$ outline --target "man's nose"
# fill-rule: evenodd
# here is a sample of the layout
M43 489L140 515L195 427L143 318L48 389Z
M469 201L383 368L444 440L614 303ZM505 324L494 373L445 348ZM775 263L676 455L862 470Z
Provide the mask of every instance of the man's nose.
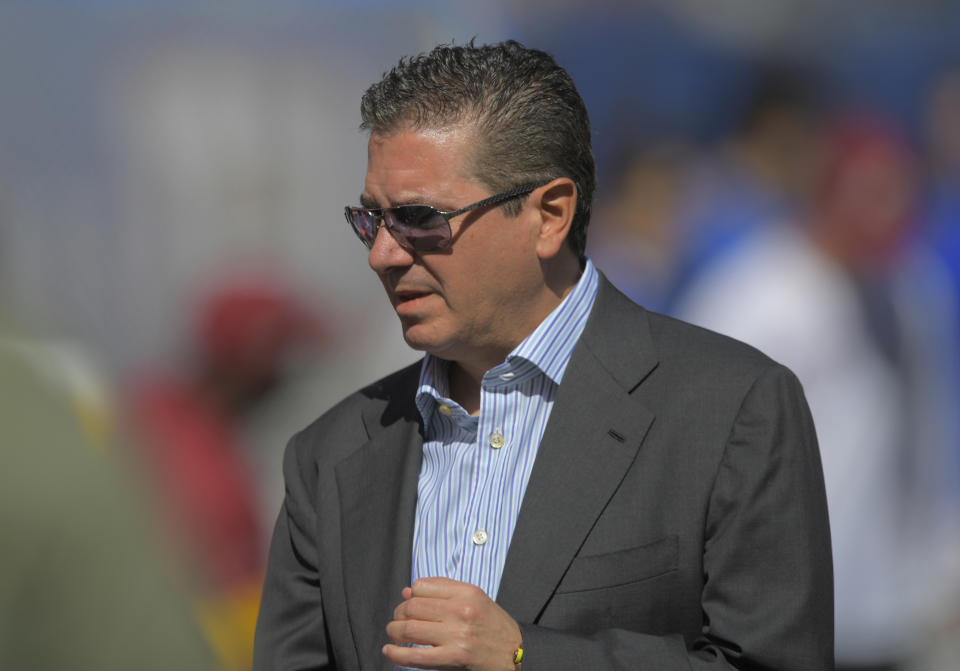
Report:
M413 255L401 246L387 229L385 225L381 225L374 239L373 245L370 249L368 257L368 263L375 272L380 273L395 267L410 266L413 262Z

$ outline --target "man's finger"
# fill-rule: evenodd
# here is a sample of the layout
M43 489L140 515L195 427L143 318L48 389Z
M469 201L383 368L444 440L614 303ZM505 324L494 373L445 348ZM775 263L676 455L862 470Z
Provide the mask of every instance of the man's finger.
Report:
M394 620L419 620L439 622L448 619L449 609L447 605L449 600L429 597L414 597L396 605L394 612Z
M382 654L392 663L399 666L428 669L432 668L430 661L430 655L424 653L432 648L413 648L392 644L385 644L382 649Z
M468 595L475 592L477 596L484 593L478 587L472 584L441 577L428 577L426 578L420 578L414 582L411 588L412 596L416 597L443 598L452 598L457 595L462 593Z
M464 668L467 663L466 655L460 650L435 647L409 647L392 644L386 644L382 649L382 653L389 661L399 666L427 669L441 669Z
M442 629L438 623L415 620L393 620L386 627L386 633L391 640L398 644L439 645L445 640Z

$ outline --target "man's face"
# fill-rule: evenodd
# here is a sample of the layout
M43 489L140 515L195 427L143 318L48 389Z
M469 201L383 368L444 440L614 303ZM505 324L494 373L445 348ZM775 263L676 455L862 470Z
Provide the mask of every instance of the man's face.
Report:
M369 253L369 264L379 277L402 324L404 338L410 346L450 360L466 362L498 361L532 331L543 316L531 309L542 297L543 282L536 250L536 209L528 203L517 217L506 217L500 207L483 207L452 219L453 244L448 250L423 254L406 251L382 226ZM490 190L468 175L467 162L472 146L472 134L465 127L438 131L405 130L385 135L372 134L368 149L368 165L362 202L367 207L384 207L411 204L428 204L443 210L454 210L492 195Z

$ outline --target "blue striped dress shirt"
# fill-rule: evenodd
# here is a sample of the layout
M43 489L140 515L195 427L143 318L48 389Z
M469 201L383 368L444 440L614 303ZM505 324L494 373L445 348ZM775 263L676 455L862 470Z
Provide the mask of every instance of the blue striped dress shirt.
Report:
M554 403L555 396L574 347L584 327L598 290L598 274L590 260L573 290L536 329L508 355L505 362L489 370L482 379L480 414L473 417L449 397L448 362L426 354L423 362L416 402L424 424L423 460L419 476L411 578L442 576L476 585L492 598L496 598L504 563L531 470Z

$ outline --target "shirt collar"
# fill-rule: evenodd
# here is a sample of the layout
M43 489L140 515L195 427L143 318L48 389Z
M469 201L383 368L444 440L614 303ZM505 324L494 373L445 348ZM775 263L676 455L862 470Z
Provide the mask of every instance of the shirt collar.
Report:
M587 259L584 270L574 288L561 302L506 358L505 362L488 371L483 380L492 384L514 384L534 375L543 374L558 385L561 381L574 347L584 328L598 291L599 276L591 260ZM423 418L425 427L429 427L434 411L442 404L455 412L466 413L449 398L448 362L427 353L423 360L416 398L416 404Z
M522 361L529 361L558 385L561 381L574 347L582 332L594 302L599 285L598 274L591 260L588 259L581 277L573 289L553 311L507 357L506 363L522 367ZM498 372L502 365L490 370L490 373Z

